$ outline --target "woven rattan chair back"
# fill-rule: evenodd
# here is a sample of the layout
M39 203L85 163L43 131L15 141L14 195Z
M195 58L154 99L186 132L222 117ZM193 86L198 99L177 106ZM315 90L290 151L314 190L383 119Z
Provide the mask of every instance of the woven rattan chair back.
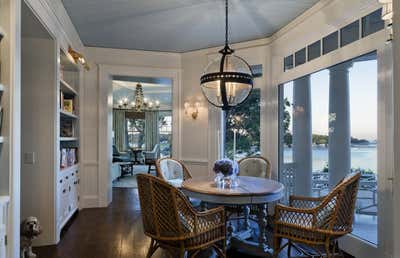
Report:
M178 210L191 204L186 203L185 197L175 188L162 180L153 176L139 174L137 177L140 202L142 212L142 216L145 234L158 239L174 237L178 237L183 233L182 224L180 219ZM180 203L179 207L176 203Z
M333 229L334 231L351 232L353 223L355 206L356 204L358 190L361 173L353 173L346 178L335 187L341 190L339 190L340 193L337 206L336 216L336 220Z
M247 157L242 159L238 161L239 165L239 175L244 176L248 176L261 177L270 179L271 177L271 164L269 160L263 157L259 156L255 156L253 157Z
M170 171L166 173L166 171L163 171L163 167L169 168L170 166L168 165L173 164L179 166L183 174L182 176L183 178L181 179L185 180L191 178L193 178L192 177L189 171L183 162L180 161L172 158L167 158L162 158L157 160L156 163L156 169L157 177L167 180L169 179L167 175L166 177L166 174L171 174L171 171Z
M320 208L317 214L318 227L322 229L327 229L338 234L344 234L348 233L352 231L352 226L353 222L355 205L357 197L358 187L361 174L359 173L353 173L348 176L339 182L332 190L323 200L320 204Z

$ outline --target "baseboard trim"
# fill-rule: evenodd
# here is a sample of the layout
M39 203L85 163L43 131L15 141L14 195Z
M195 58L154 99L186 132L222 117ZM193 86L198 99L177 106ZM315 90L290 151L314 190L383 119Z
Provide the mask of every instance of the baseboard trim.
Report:
M91 208L96 208L101 207L99 203L99 197L96 195L92 195L90 196L85 196L81 197L81 201L82 205L81 205L80 209Z

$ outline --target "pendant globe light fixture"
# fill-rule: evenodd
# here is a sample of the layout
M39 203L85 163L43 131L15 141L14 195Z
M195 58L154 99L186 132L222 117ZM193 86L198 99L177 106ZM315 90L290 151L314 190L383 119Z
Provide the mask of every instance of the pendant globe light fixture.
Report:
M202 92L209 102L213 105L220 108L225 111L244 102L252 91L253 85L253 77L251 69L248 63L243 59L233 54L234 50L229 47L228 34L228 0L225 0L225 47L218 52L222 55L210 63L209 63L200 79Z

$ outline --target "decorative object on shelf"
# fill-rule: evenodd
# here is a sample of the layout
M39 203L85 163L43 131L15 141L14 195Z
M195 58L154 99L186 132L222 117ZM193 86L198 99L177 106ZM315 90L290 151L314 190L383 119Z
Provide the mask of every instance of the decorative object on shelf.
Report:
M86 71L90 70L90 66L88 64L86 60L82 54L72 49L69 45L68 52L72 57L73 58L75 63L78 64L78 63L82 65Z
M65 99L65 98L64 96L63 105L63 111L71 113L73 113L74 108L73 99Z
M63 137L73 137L74 135L74 129L72 120L68 119L70 120L63 119L65 120L61 120L60 125L60 136Z
M29 217L22 221L20 228L21 228L21 238L20 242L21 254L21 258L35 258L38 256L32 252L32 244L33 240L37 238L42 232L42 230L39 222L37 218L35 217Z
M200 79L202 92L208 101L213 105L225 111L244 102L250 94L253 87L253 77L251 69L248 63L240 57L233 55L234 50L229 47L228 34L228 0L225 0L225 47L218 52L223 55L210 63L209 63Z
M154 101L147 99L149 98L144 97L142 85L139 83L137 83L135 91L134 99L130 104L130 108L129 105L129 101L128 97L124 97L118 101L118 107L121 109L133 109L133 111L138 112L155 110L160 108L160 101L156 100Z
M214 164L213 171L214 171L216 175L215 180L216 186L220 188L234 188L238 186L239 184L238 180L237 175L239 172L239 167L237 162L229 159L219 159L221 160L217 160Z
M198 116L199 112L199 107L201 106L200 102L195 102L194 104L188 103L190 102L186 102L184 103L185 115L189 115L193 118L192 119L196 120Z

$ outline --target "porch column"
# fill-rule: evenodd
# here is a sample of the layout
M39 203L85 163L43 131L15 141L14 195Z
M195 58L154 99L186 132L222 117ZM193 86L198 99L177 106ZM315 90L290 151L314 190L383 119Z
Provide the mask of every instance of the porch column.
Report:
M298 195L311 196L312 180L312 128L311 121L312 123L311 110L311 102L310 75L294 80L293 95L293 159L295 166L295 194Z
M346 63L343 63L330 68L329 103L329 140L328 144L329 152L329 160L328 164L329 176L329 186L331 187L335 186L338 182L350 172L351 166L351 148L350 119L349 73L349 69L352 65L351 61Z

